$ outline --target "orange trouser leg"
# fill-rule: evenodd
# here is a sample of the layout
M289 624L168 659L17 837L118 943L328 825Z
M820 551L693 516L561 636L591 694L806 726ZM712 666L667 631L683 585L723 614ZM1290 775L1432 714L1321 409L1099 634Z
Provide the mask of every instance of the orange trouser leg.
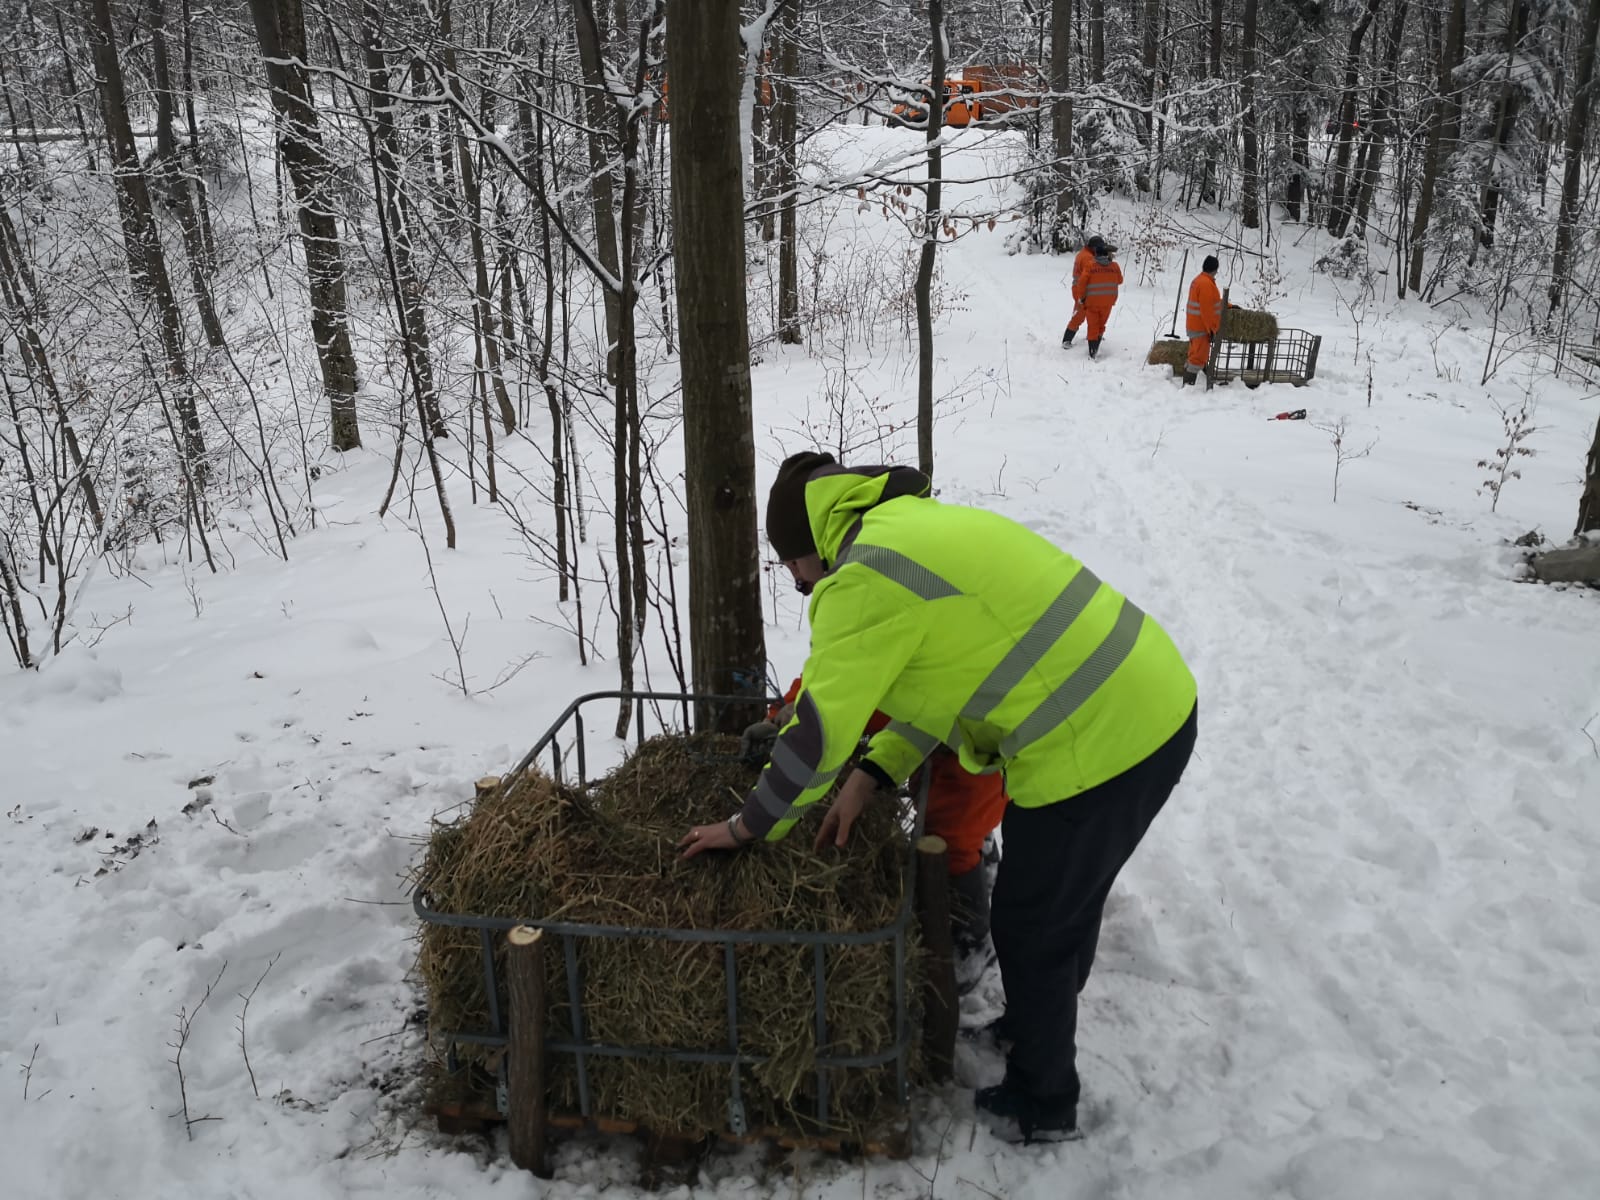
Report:
M1089 307L1087 311L1088 321L1088 340L1093 343L1102 339L1110 312L1110 307Z
M1008 801L1001 775L973 775L961 768L958 757L947 751L938 751L928 760L931 774L924 832L942 837L948 845L948 870L951 875L964 874L978 866L985 837L998 826Z
M1075 303L1074 310L1068 324L1069 329L1076 330L1081 326L1088 315L1088 310L1083 303L1080 301Z
M1187 361L1190 368L1197 370L1206 367L1209 361L1211 348L1211 336L1208 334L1190 335Z

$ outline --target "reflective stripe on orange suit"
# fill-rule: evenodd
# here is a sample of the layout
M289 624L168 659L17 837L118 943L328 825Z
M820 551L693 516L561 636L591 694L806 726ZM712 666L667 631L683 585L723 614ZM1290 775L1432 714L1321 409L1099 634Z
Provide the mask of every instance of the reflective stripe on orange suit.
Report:
M1100 340L1103 336L1110 312L1116 302L1123 277L1122 269L1117 263L1092 261L1083 278L1083 295L1082 307L1088 319L1088 338L1091 342Z
M1191 283L1188 295L1186 329L1191 338L1203 335L1214 335L1220 327L1222 307L1221 294L1214 279L1209 273L1201 272Z
M1211 352L1211 340L1220 327L1222 308L1221 294L1214 279L1209 273L1203 271L1192 281L1188 295L1186 329L1189 337L1188 366L1194 371L1208 366Z
M1001 774L976 775L964 770L954 752L941 746L927 760L926 767L931 773L925 817L925 832L944 838L948 848L948 870L951 875L965 874L979 865L984 841L999 824L1008 800ZM865 731L869 736L885 727L890 719L880 712L874 714ZM783 704L794 704L802 681L796 677L784 695ZM776 716L781 705L773 705L768 712L769 719Z

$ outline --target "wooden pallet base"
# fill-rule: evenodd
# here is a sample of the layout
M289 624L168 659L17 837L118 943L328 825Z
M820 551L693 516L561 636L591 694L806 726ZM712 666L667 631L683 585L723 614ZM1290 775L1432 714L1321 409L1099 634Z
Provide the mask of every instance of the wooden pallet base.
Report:
M649 1162L662 1165L686 1161L698 1155L713 1140L730 1145L773 1146L786 1150L805 1149L849 1158L866 1155L902 1159L910 1157L912 1140L909 1120L878 1136L859 1141L836 1135L803 1135L772 1128L758 1129L740 1135L725 1131L659 1133L641 1126L638 1122L606 1117L585 1118L574 1114L550 1114L546 1119L546 1129L553 1133L593 1132L609 1136L638 1136L645 1141ZM443 1102L428 1105L425 1111L436 1120L440 1132L449 1135L487 1134L493 1126L505 1123L505 1116L492 1106L457 1102Z

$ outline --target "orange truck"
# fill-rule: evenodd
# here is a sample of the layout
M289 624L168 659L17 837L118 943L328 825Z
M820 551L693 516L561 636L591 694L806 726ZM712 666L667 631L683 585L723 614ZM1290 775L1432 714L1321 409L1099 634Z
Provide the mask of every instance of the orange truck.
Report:
M977 98L979 87L976 83L960 78L945 80L944 85L943 123L948 126L960 128L979 122L983 114L983 106ZM925 98L932 86L926 82L916 99L901 101L893 106L891 124L911 128L923 128L926 124Z

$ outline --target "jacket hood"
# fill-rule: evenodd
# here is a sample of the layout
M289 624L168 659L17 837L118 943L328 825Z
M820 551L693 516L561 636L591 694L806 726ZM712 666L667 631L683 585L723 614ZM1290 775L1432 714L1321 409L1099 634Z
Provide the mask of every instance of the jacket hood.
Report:
M862 514L881 503L906 496L926 497L930 491L930 480L917 469L905 466L846 466L830 464L813 473L805 488L806 508L818 553L825 566L831 569L836 563L842 543Z

